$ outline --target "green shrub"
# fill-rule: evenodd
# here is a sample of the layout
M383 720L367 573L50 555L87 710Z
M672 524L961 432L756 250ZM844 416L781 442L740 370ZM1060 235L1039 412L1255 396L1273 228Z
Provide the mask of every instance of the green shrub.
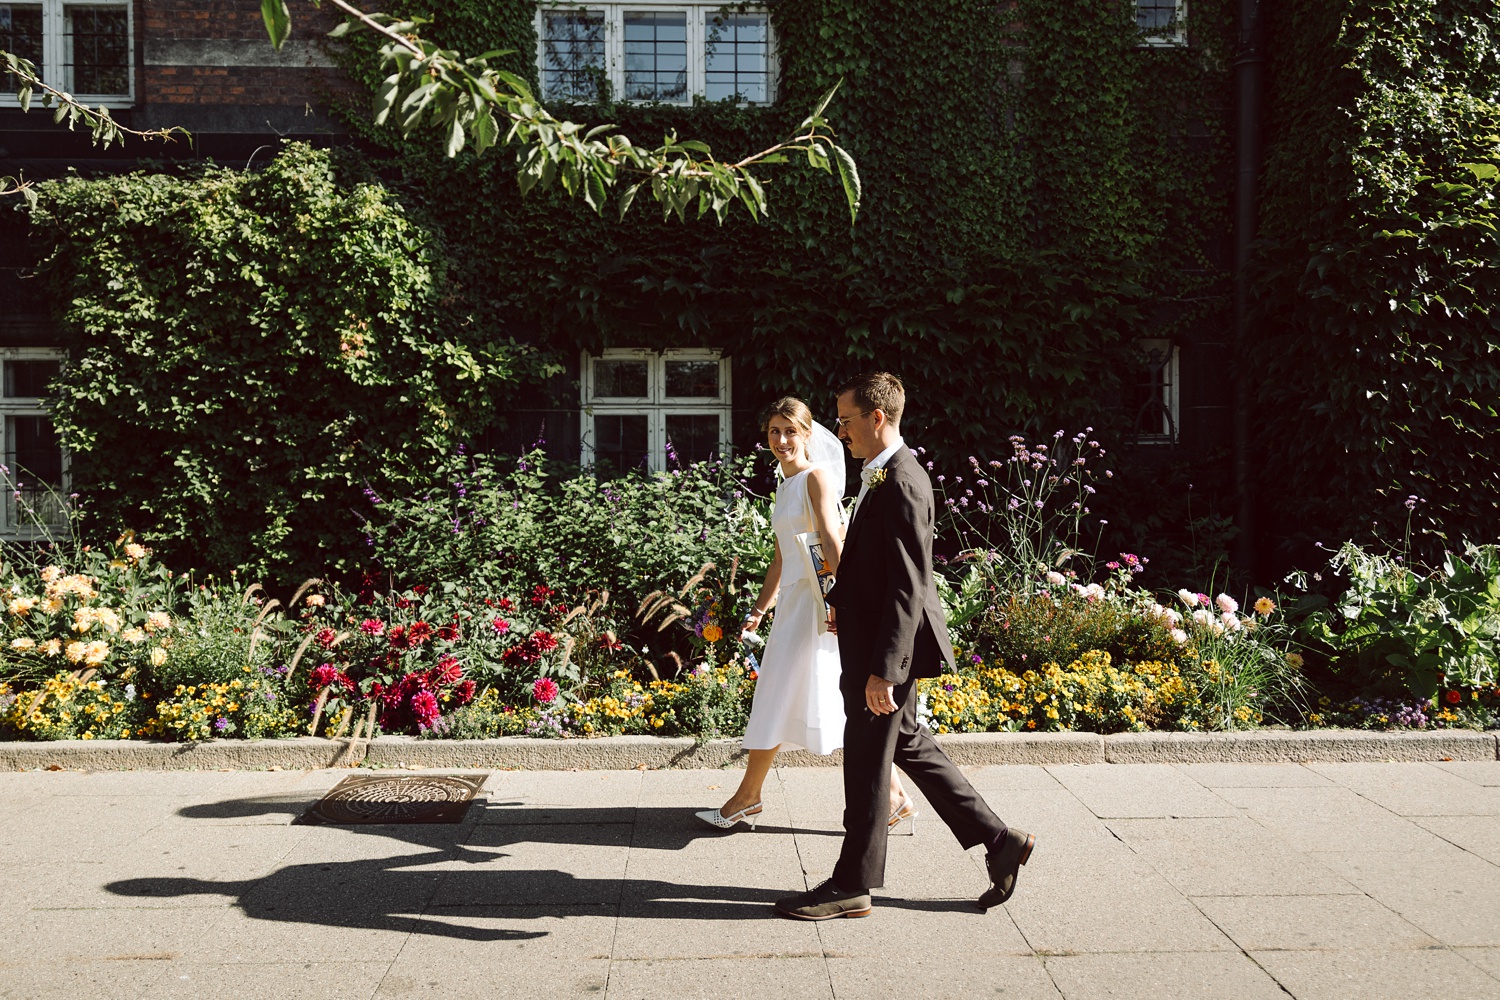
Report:
M142 173L88 180L75 177L39 185L32 233L47 255L41 267L74 359L51 388L57 425L72 455L76 485L94 516L93 535L132 525L176 565L250 570L250 578L291 583L332 568L352 569L359 554L358 521L350 515L364 485L403 484L452 442L486 422L518 371L502 341L445 318L440 309L443 270L425 235L378 184L342 184L331 153L291 142L263 169L252 173L209 167L190 177Z

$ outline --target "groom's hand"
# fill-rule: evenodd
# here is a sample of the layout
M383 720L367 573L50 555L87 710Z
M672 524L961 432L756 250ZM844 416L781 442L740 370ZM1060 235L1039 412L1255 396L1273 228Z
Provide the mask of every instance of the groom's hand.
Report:
M836 610L830 605L827 610L828 611L826 623L828 633L836 635L838 631L836 619Z
M872 713L878 716L893 713L897 708L893 696L894 683L882 677L872 674L867 681L865 694L867 706Z

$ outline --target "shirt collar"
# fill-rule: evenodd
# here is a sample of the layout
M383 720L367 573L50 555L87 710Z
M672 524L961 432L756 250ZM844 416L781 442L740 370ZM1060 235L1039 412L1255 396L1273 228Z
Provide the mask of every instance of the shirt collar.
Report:
M895 442L866 464L863 468L867 470L882 469L889 461L904 445L904 439L898 436Z

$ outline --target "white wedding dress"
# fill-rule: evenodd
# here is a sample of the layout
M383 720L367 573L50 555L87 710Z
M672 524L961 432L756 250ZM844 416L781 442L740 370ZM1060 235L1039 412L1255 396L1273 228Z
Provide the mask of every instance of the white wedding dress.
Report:
M777 489L772 521L782 555L782 575L773 624L762 655L752 706L742 745L747 750L804 749L823 756L842 746L845 719L839 686L840 666L837 638L833 633L818 634L818 621L824 612L808 560L797 550L796 534L817 530L808 496L809 469L784 480Z

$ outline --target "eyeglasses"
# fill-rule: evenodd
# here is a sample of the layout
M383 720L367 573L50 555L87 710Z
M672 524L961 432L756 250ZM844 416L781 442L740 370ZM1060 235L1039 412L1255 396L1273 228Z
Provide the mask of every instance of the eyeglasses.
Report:
M874 410L869 410L860 412L859 417L851 417L847 418L841 417L836 418L835 423L837 429L843 429L856 420L870 415Z

